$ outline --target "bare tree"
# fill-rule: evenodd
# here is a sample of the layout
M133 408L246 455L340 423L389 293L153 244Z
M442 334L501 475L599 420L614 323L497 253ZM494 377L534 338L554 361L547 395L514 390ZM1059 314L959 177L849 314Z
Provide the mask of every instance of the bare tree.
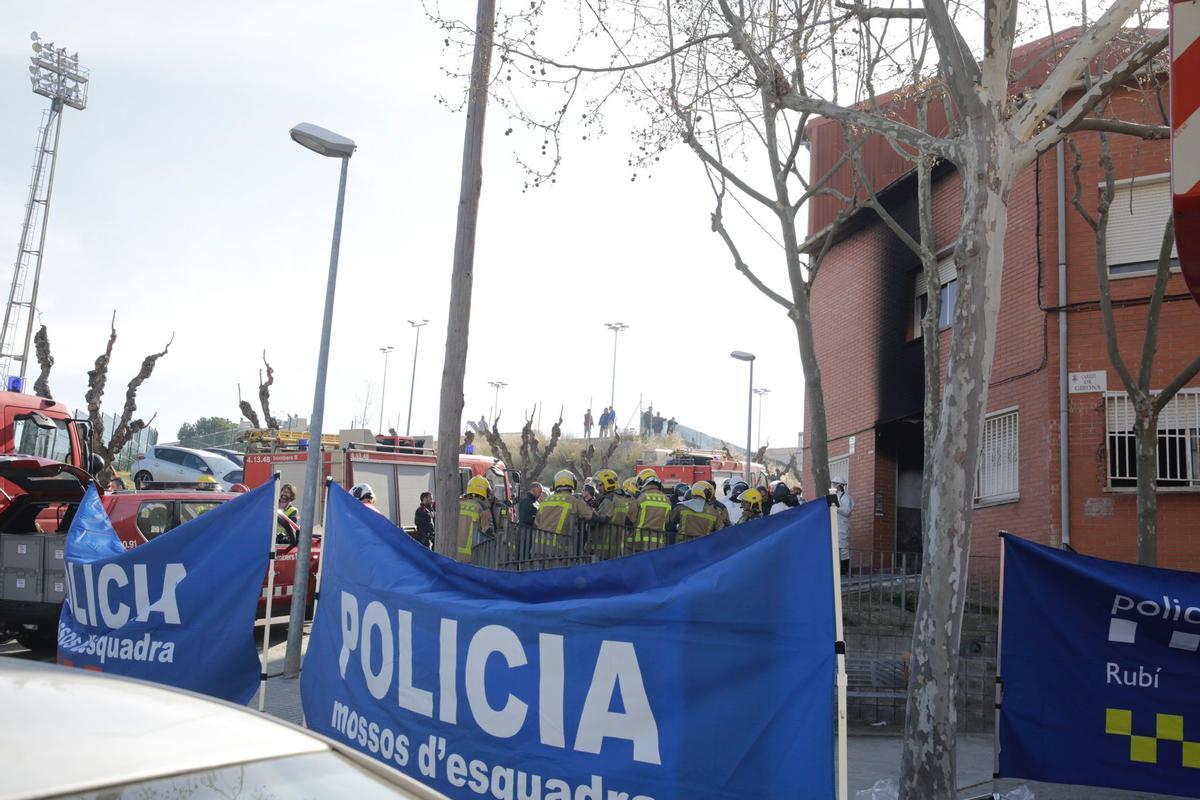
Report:
M96 358L93 369L88 371L88 387L85 397L91 428L91 451L100 458L105 467L95 477L102 486L113 476L112 462L121 449L137 434L154 421L155 414L149 420L133 419L136 412L136 396L140 387L152 374L158 360L166 355L173 340L173 335L161 351L144 357L137 374L128 382L122 411L106 443L105 440L105 424L102 412L102 403L106 387L113 348L117 337L114 312L110 334L105 351Z
M48 380L50 372L55 362L52 354L46 326L41 324L34 338L35 354L40 370L39 375L34 384L34 389L36 396L52 400L52 393L49 386Z
M242 397L241 391L239 382L238 387L238 398L239 408L243 417L247 419L254 429L261 429L260 421L256 412L251 404Z
M467 105L460 189L448 315L446 348L440 394L437 452L438 461L441 466L436 479L435 496L440 509L455 509L460 487L458 475L458 436L462 426L463 390L468 344L476 230L482 181L482 151L496 12L496 0L478 0L472 50L473 54ZM457 536L457 514L444 512L438 515L435 545L438 552L451 557L455 555Z
M621 438L619 432L614 430L613 434L601 457L601 468L609 468L609 462L618 449L620 444Z
M722 238L738 271L784 311L795 325L811 418L809 439L815 491L822 494L829 482L820 370L812 337L810 294L839 226L858 208L878 203L871 180L864 180L857 144L875 136L915 164L920 192L928 196L933 165L947 161L962 185L958 226L951 245L959 286L943 380L937 350L936 315L924 317L927 388L925 409L924 568L916 616L901 783L904 798L954 797L958 656L970 545L974 488L995 345L1010 193L1017 178L1038 156L1075 130L1128 127L1092 113L1104 99L1150 64L1166 45L1166 31L1147 26L1161 8L1149 0L1109 0L1095 19L1086 14L1077 34L1045 56L1046 77L1018 95L1011 57L1023 13L1036 25L1059 11L1021 0L984 0L982 7L931 0L912 6L833 5L822 0L653 0L636 4L536 4L504 16L496 36L504 78L495 97L516 120L541 138L541 161L525 159L531 188L553 178L561 158L564 132L578 123L587 135L603 128L602 106L611 97L625 98L645 112L646 124L636 132L631 168L648 169L670 142L684 142L702 164L715 196L710 226ZM771 221L790 289L778 292L742 258L735 234L726 223L727 201L746 211L749 226L761 225L758 214ZM834 169L851 169L856 177L847 193L826 175L805 175L797 161L814 114L841 124L847 137L846 157ZM934 132L897 111L915 90L936 100L946 114L945 130ZM558 53L541 52L535 46L544 15L556 9L578 28ZM830 229L801 235L796 217L816 197L834 197L841 207ZM926 202L917 235L904 231L928 275L934 267ZM549 92L548 113L539 113L509 86L512 77ZM765 164L762 189L739 167ZM1082 92L1075 89L1090 64L1101 72ZM900 89L891 102L882 102L880 89ZM470 29L442 21L448 35ZM1137 30L1123 27L1136 14Z
M274 372L266 357L265 349L262 356L267 376L265 381L262 380L262 375L260 370L260 383L258 391L261 406L263 413L263 418L268 428L277 431L280 427L278 420L272 414L270 408L270 388L274 382Z
M1083 163L1082 155L1074 140L1070 142L1074 158L1072 173L1074 189L1072 205L1093 231L1095 238L1095 264L1108 356L1135 411L1134 433L1137 480L1137 559L1139 564L1157 566L1157 488L1159 447L1158 430L1159 415L1176 394L1200 372L1200 356L1196 357L1159 392L1152 392L1151 379L1159 335L1159 322L1171 268L1174 239L1173 217L1168 215L1156 266L1155 279L1145 318L1144 334L1138 370L1135 376L1121 354L1110 284L1107 253L1107 222L1116 191L1112 153L1108 133L1102 131L1100 163L1105 176L1105 183L1094 215L1085 207L1080 174Z

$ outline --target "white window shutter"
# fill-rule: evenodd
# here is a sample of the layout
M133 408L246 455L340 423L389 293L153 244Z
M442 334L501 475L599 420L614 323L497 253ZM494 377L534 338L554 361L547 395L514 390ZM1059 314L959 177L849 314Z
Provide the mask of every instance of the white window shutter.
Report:
M1108 266L1149 262L1157 262L1167 221L1172 212L1172 204L1169 181L1165 180L1121 186L1116 190L1110 207L1107 225L1106 249ZM1178 252L1173 248L1171 257L1176 257Z

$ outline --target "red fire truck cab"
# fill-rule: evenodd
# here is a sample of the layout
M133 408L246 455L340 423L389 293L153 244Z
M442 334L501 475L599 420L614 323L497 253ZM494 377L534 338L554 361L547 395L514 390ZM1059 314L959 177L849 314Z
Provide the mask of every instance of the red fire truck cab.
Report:
M709 481L715 485L717 495L721 496L722 486L725 480L733 482L744 478L746 461L736 459L721 451L692 451L658 449L645 451L637 463L636 469L653 468L666 488L682 483L689 485L701 480ZM765 480L765 465L750 462L751 485L757 485Z

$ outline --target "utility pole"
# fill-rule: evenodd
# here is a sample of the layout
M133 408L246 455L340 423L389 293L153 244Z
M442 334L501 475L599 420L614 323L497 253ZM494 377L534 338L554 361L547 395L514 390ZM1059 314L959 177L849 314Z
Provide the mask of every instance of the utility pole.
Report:
M0 369L5 380L2 389L23 391L34 321L37 315L37 301L56 165L64 106L82 110L86 107L90 72L80 66L78 53L68 55L66 48L55 48L53 42L44 43L34 31L31 35L33 55L29 69L32 91L51 100L50 106L43 114L20 240L8 300L0 333ZM30 290L25 291L31 266L33 274ZM14 373L19 377L18 386L8 380Z
M379 348L384 357L384 362L381 393L380 404L381 404L379 428L378 432L382 434L386 432L383 427L384 423L384 413L386 398L387 372L389 354L396 348L390 345Z
M757 447L761 448L763 443L762 437L763 415L763 403L765 395L772 391L768 388L757 388L752 391L758 396L759 400L758 421L758 428Z
M614 336L612 372L612 377L610 397L610 407L615 409L615 387L617 354L618 338L620 333L630 327L630 326L620 321L605 323L605 327L613 331Z
M412 367L412 375L410 383L410 395L409 399L407 420L405 434L407 436L411 435L411 423L415 386L415 381L417 366L417 360L421 328L429 322L426 318L418 321L408 320L408 324L414 328L416 333L414 345L414 349Z
M458 516L454 513L460 490L458 467L459 446L464 400L464 381L468 344L476 233L482 181L482 149L495 21L495 0L478 0L474 50L464 138L462 166L443 373L441 383L437 449L436 503L442 511L437 517L436 548L439 553L451 557L456 556Z
M492 409L492 421L499 415L500 410L498 398L499 396L499 391L507 386L508 384L502 381L489 381L489 386L494 389L494 401Z

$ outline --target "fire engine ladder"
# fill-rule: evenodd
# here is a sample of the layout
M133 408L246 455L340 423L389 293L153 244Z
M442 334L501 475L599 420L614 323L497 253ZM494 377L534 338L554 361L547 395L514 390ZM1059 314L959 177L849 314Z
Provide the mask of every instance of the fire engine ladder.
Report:
M14 374L25 375L36 308L37 297L56 162L63 105L57 100L43 114L38 134L38 142L17 257L14 267L10 292L0 333L0 369L5 379ZM31 265L33 269L32 286L27 290Z
M290 431L250 430L243 436L246 442L255 443L265 446L274 446L280 448L297 448L301 440L309 438L309 432ZM340 436L326 434L321 437L322 449L335 449L340 446Z

